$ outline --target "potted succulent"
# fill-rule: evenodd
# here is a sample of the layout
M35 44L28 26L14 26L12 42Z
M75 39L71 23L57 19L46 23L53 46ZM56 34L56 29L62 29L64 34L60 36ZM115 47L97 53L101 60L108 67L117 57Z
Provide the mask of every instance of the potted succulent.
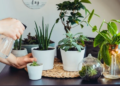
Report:
M50 40L52 32L54 28L55 24L53 26L49 34L48 33L49 29L49 25L48 24L44 26L44 17L42 20L42 29L40 26L38 29L38 26L36 22L35 23L36 28L35 29L37 39L39 43L38 45L40 46L36 47L33 47L32 49L32 53L34 57L36 57L38 62L43 64L44 65L43 70L46 70L53 69L54 59L54 54L55 48L51 47L49 47Z
M59 45L59 47L61 51L61 53L63 65L64 70L69 71L78 71L78 64L81 63L79 62L83 60L85 51L85 47L80 44L82 43L78 43L76 36L77 35L82 33L78 33L74 35L73 35L69 30L67 34L66 32L66 36L68 36L60 41L59 42L60 47Z
M93 32L97 32L98 34L95 38L94 43L94 47L99 46L100 48L98 55L98 57L100 60L103 59L105 67L106 68L108 67L109 68L107 74L112 75L113 75L112 79L115 75L116 76L120 74L120 64L119 64L120 62L119 57L119 53L118 46L120 43L120 33L118 33L118 29L116 24L117 23L115 22L120 23L120 20L118 20L112 19L112 20L108 22L107 23L104 19L98 31L97 26L92 27L89 23L89 25L93 28L92 30ZM101 30L103 25L103 24L107 24L107 30Z
M42 76L43 64L39 64L36 62L31 63L27 64L27 68L29 77L29 79L33 80L37 80L41 79Z
M24 40L22 40L22 47L27 49L28 53L31 53L31 48L34 47L38 47L38 41L36 37L37 36L31 36L31 33L28 33L27 38L24 38ZM55 42L54 42L50 40L50 42L49 46L54 47L55 46Z
M62 3L57 4L58 11L60 11L59 16L60 17L56 19L56 23L57 23L61 20L62 23L64 27L65 32L68 33L68 31L69 31L77 26L81 26L81 28L84 28L84 25L81 23L88 23L85 21L88 17L88 21L89 23L92 18L92 16L90 14L98 16L98 15L94 13L94 11L93 9L91 13L83 4L84 3L92 4L91 3L89 0L75 0L73 1L65 1ZM56 50L57 54L57 56L60 60L61 58L60 51L58 47L61 45L58 45L57 48L57 52ZM82 9L85 10L85 15L86 13L85 18L80 12L81 8ZM87 14L88 12L88 16Z
M23 48L21 47L22 43L22 35L20 39L15 41L14 46L14 48L11 53L17 57L21 57L27 55L28 53L26 48Z

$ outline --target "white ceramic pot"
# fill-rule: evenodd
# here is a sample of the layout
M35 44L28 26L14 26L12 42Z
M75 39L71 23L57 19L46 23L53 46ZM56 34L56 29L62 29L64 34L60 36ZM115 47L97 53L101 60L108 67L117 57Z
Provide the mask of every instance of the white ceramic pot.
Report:
M83 65L79 63L83 60L84 57L85 49L80 52L76 51L66 51L65 53L65 51L61 49L61 53L63 64L63 66L64 70L69 71L77 71L81 70L82 66Z
M55 49L51 50L33 50L38 48L36 47L34 47L33 49L32 47L32 51L33 57L37 58L37 62L40 63L41 63L45 66L43 66L43 70L48 70L53 69L54 63L54 55L55 51L54 53Z
M29 79L33 80L37 80L41 79L42 76L43 64L40 64L40 66L30 66L31 63L30 63L28 64L27 65L28 73Z
M21 57L27 55L28 53L26 48L22 49L24 50L12 50L12 52L11 53L17 57Z

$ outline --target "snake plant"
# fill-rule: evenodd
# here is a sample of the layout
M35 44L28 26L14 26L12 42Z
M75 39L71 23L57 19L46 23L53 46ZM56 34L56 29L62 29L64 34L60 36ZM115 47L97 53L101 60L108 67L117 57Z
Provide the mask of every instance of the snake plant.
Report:
M44 22L44 18L42 18L42 27L39 26L39 28L36 22L35 23L36 28L35 26L36 37L38 41L39 45L39 50L48 50L48 45L49 47L51 35L54 28L55 24L53 25L51 30L49 34L48 31L49 33L49 26L47 23L45 26Z
M19 40L17 40L19 39L15 40L14 46L14 50L21 50L22 40L22 35Z

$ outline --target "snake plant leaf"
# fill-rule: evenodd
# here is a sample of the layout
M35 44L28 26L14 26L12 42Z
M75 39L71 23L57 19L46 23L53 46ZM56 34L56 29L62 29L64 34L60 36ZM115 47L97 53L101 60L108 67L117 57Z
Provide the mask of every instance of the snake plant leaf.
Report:
M113 35L118 33L117 25L113 22L109 22L107 25L108 29L112 36L113 36Z
M90 14L89 19L88 17L88 22L89 24L94 14L94 8Z
M86 3L87 3L91 4L92 3L88 0L81 0L81 2Z
M110 66L111 64L111 59L109 51L109 45L107 46L108 45L103 45L102 49L101 53L102 52L103 61L104 61L106 65Z
M97 30L97 26L95 26L92 28L92 32L98 31Z

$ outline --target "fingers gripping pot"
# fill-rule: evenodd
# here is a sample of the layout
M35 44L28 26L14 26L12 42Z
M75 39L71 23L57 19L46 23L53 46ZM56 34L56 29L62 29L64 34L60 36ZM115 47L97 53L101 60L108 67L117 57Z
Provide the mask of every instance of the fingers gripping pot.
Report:
M5 36L0 34L0 57L5 58L7 58L11 52L13 48L14 42L14 40L12 38L8 37ZM23 24L26 30L27 26Z

